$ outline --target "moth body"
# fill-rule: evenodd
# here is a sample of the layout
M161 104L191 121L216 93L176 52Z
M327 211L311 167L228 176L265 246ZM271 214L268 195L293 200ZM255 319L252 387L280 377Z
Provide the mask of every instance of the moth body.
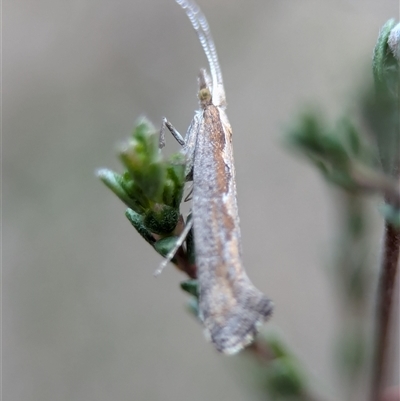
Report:
M185 138L185 145L183 149L188 161L186 174L193 180L192 211L196 262L199 285L199 313L205 327L206 335L220 352L231 354L236 353L252 342L261 324L271 316L274 304L252 284L246 273L242 262L241 239L239 224L232 142L232 131L225 110L225 95L222 77L214 44L206 19L194 2L187 0L176 0L186 11L198 35L209 62L211 73L211 80L203 69L200 73L199 82L200 111L196 112Z

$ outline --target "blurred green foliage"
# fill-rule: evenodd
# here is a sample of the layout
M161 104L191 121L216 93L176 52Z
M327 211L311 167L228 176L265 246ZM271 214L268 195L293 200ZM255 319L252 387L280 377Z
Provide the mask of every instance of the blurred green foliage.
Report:
M385 220L396 227L400 226L399 162L400 158L400 114L399 103L400 81L400 25L390 20L382 27L374 52L372 69L374 81L373 87L364 90L359 99L360 118L345 115L332 127L323 119L319 110L310 110L300 115L289 130L287 138L291 147L304 156L319 170L328 182L342 189L338 200L339 229L337 235L337 245L332 266L341 306L342 318L341 326L335 348L335 360L338 373L347 390L348 400L354 399L360 379L367 373L371 358L372 343L367 331L369 316L367 312L371 292L371 266L369 266L369 234L368 213L365 203L365 195L372 193L379 194L384 202L380 209Z

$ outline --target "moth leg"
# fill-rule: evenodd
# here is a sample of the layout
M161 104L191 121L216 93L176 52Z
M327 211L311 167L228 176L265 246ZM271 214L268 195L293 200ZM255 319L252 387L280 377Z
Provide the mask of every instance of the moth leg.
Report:
M178 250L182 245L186 238L193 225L193 220L191 219L187 221L187 222L184 229L180 235L177 239L175 245L167 255L165 259L160 265L158 269L154 272L154 276L157 276L161 274L163 270L172 259L175 255Z
M185 171L186 181L193 181L193 169L195 153L197 138L199 131L203 123L203 118L201 110L200 112L196 112L186 133L185 140L185 144L180 152L185 155L186 159L186 166Z
M188 201L192 200L193 188L193 184L192 184L187 195L184 199L184 202L188 202Z
M166 126L172 135L181 146L185 146L185 141L181 135L171 123L164 117L162 122L161 131L160 129L159 148L162 149L165 145L166 144L165 137L165 128Z

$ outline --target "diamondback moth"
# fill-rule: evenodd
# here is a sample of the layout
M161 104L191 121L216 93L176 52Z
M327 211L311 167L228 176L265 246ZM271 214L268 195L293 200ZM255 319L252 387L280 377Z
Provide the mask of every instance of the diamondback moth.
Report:
M188 180L193 180L192 209L192 218L189 224L193 224L196 263L199 286L199 315L205 327L206 336L213 342L218 351L228 354L236 353L252 342L261 324L271 316L274 304L252 284L245 271L242 262L241 235L239 225L232 143L232 130L225 111L226 101L222 75L214 43L207 20L195 2L191 0L175 0L185 10L198 36L209 63L211 78L205 70L201 70L199 77L199 96L200 109L196 112L187 132L184 140L168 121L163 121L173 135L183 145L182 152L186 155L187 164L186 169ZM162 268L173 255L174 249L163 264ZM183 243L179 240L176 247ZM189 231L185 229L184 236Z

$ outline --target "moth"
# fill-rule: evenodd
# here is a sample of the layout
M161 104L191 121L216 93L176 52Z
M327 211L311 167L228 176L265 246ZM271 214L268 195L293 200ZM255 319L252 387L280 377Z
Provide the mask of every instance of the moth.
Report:
M273 302L253 285L246 273L242 261L242 252L237 201L232 141L232 130L225 111L226 101L222 75L214 43L207 20L195 2L191 0L175 0L185 10L199 38L209 64L211 76L204 70L200 70L198 95L200 108L195 113L184 140L168 121L163 121L181 145L187 161L186 170L187 178L193 181L192 198L192 216L176 246L183 244L184 238L193 224L196 263L199 286L199 316L204 325L206 335L220 352L227 354L237 353L253 341L261 324L271 316L273 309ZM168 262L168 256L164 264Z

